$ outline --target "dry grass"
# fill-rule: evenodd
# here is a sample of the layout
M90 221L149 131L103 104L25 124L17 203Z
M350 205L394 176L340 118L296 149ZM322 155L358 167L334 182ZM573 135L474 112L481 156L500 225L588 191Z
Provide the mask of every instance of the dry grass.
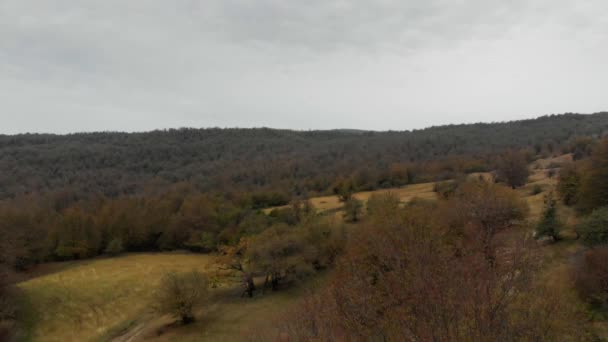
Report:
M530 209L530 214L529 218L534 221L538 220L543 210L545 197L549 192L554 190L557 180L556 178L549 178L544 169L534 170L533 171L526 185L516 190L524 200L525 199ZM534 195L531 194L534 187L539 186L543 189L541 193Z
M147 312L150 296L164 273L171 270L182 271L197 269L203 271L211 259L211 256L190 254L167 253L169 254L133 254L126 256L108 259L101 259L76 263L60 272L35 278L19 284L32 304L35 313L33 330L31 334L33 341L87 341L104 334L113 327L122 323L137 319Z
M303 295L303 290L313 285L308 283L302 286L295 287L275 293L259 294L252 299L242 298L235 294L224 297L205 308L205 313L201 315L201 319L191 325L173 328L166 331L159 335L153 331L147 334L143 334L131 342L152 340L159 341L184 342L244 341L253 340L273 340L278 334L278 326L287 310L293 307Z
M434 182L430 182L428 183L424 183L409 185L404 187L385 189L355 193L353 197L364 202L366 202L373 194L381 194L390 192L398 196L402 203L406 203L415 198L426 199L437 199L436 194L433 190ZM309 200L315 208L321 212L340 209L343 205L339 200L337 196L325 196L312 198ZM273 210L288 207L286 206L282 206L278 207L268 208L264 210L265 213L269 213Z
M558 156L541 159L536 160L533 164L533 166L537 166L539 168L545 169L549 167L550 165L555 164L563 164L568 163L573 161L573 159L572 154L566 154Z
M54 272L25 281L19 284L27 296L35 311L31 335L32 341L144 341L152 339L163 341L241 341L257 334L260 330L271 331L284 310L297 302L303 287L298 287L276 293L259 294L252 299L241 299L238 282L211 291L212 298L198 315L199 320L188 326L175 325L175 318L164 316L158 317L149 310L152 295L164 273L168 271L188 271L193 269L214 274L209 267L214 256L186 253L141 254L132 254L117 258L49 264L44 266ZM314 279L306 287L313 285Z

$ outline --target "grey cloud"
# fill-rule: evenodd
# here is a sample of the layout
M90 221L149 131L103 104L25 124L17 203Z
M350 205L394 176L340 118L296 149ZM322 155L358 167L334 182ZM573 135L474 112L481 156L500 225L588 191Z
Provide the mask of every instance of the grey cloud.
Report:
M104 130L142 130L160 127L193 126L266 126L296 128L322 128L351 127L381 129L402 129L452 122L509 119L554 112L603 110L606 103L601 80L607 78L608 4L603 0L580 2L545 0L421 0L417 1L311 0L204 0L136 0L130 1L0 0L0 118L4 124L0 132Z

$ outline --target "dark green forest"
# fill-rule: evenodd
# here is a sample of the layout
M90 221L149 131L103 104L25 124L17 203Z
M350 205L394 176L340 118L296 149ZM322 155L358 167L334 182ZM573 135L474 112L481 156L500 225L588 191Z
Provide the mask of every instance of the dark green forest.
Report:
M322 131L296 131L268 129L195 129L187 128L138 133L103 132L65 135L31 134L0 136L0 199L31 193L46 193L65 191L81 196L101 195L110 197L141 193L151 189L165 189L178 182L188 182L201 191L241 195L248 192L255 206L261 207L286 203L293 196L304 197L332 192L338 183L348 181L357 191L453 177L455 173L487 170L492 165L495 154L508 148L527 149L534 154L577 151L584 154L584 145L576 137L600 136L608 132L608 112L591 115L568 114L544 116L536 119L499 123L484 123L440 126L420 130L379 132L344 130Z

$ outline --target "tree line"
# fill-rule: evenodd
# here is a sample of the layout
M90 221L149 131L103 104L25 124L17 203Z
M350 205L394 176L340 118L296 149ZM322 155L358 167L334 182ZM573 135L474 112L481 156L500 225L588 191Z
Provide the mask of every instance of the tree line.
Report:
M295 196L309 196L331 193L337 179L351 180L359 190L396 186L428 180L452 178L456 172L486 171L491 168L494 154L507 149L529 148L532 154L552 154L564 152L585 153L588 145L582 137L600 137L608 131L608 112L590 115L565 114L541 117L537 119L498 123L442 126L404 132L332 131L296 131L265 129L183 129L135 133L117 133L109 132L63 135L31 134L0 136L0 199L31 193L69 191L85 196L100 195L111 197L143 193L149 189L167 188L178 182L189 182L202 192L258 193L252 200L260 207L285 203Z
M608 311L608 139L604 139L593 146L590 157L582 159L561 169L557 188L563 203L574 208L578 214L579 219L575 229L578 238L587 248L577 260L573 273L578 292L593 309L595 314L600 316ZM559 236L559 229L563 224L552 219L555 234Z

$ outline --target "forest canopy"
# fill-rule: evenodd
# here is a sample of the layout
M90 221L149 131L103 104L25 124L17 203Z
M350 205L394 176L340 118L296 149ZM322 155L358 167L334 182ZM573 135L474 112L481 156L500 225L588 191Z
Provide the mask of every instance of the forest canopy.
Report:
M608 112L590 115L569 114L545 116L536 119L499 123L484 123L440 126L421 130L397 132L381 132L346 130L318 131L294 131L263 128L255 129L177 129L138 133L99 132L66 135L32 134L0 136L0 199L29 193L66 191L73 196L103 195L111 197L157 190L179 182L187 182L206 192L213 191L228 193L256 192L255 204L260 207L287 203L291 197L330 193L339 179L351 181L356 190L398 186L421 181L453 178L455 173L485 171L491 166L493 154L508 149L528 148L535 153L580 152L584 150L577 137L585 136L598 137L608 132Z

